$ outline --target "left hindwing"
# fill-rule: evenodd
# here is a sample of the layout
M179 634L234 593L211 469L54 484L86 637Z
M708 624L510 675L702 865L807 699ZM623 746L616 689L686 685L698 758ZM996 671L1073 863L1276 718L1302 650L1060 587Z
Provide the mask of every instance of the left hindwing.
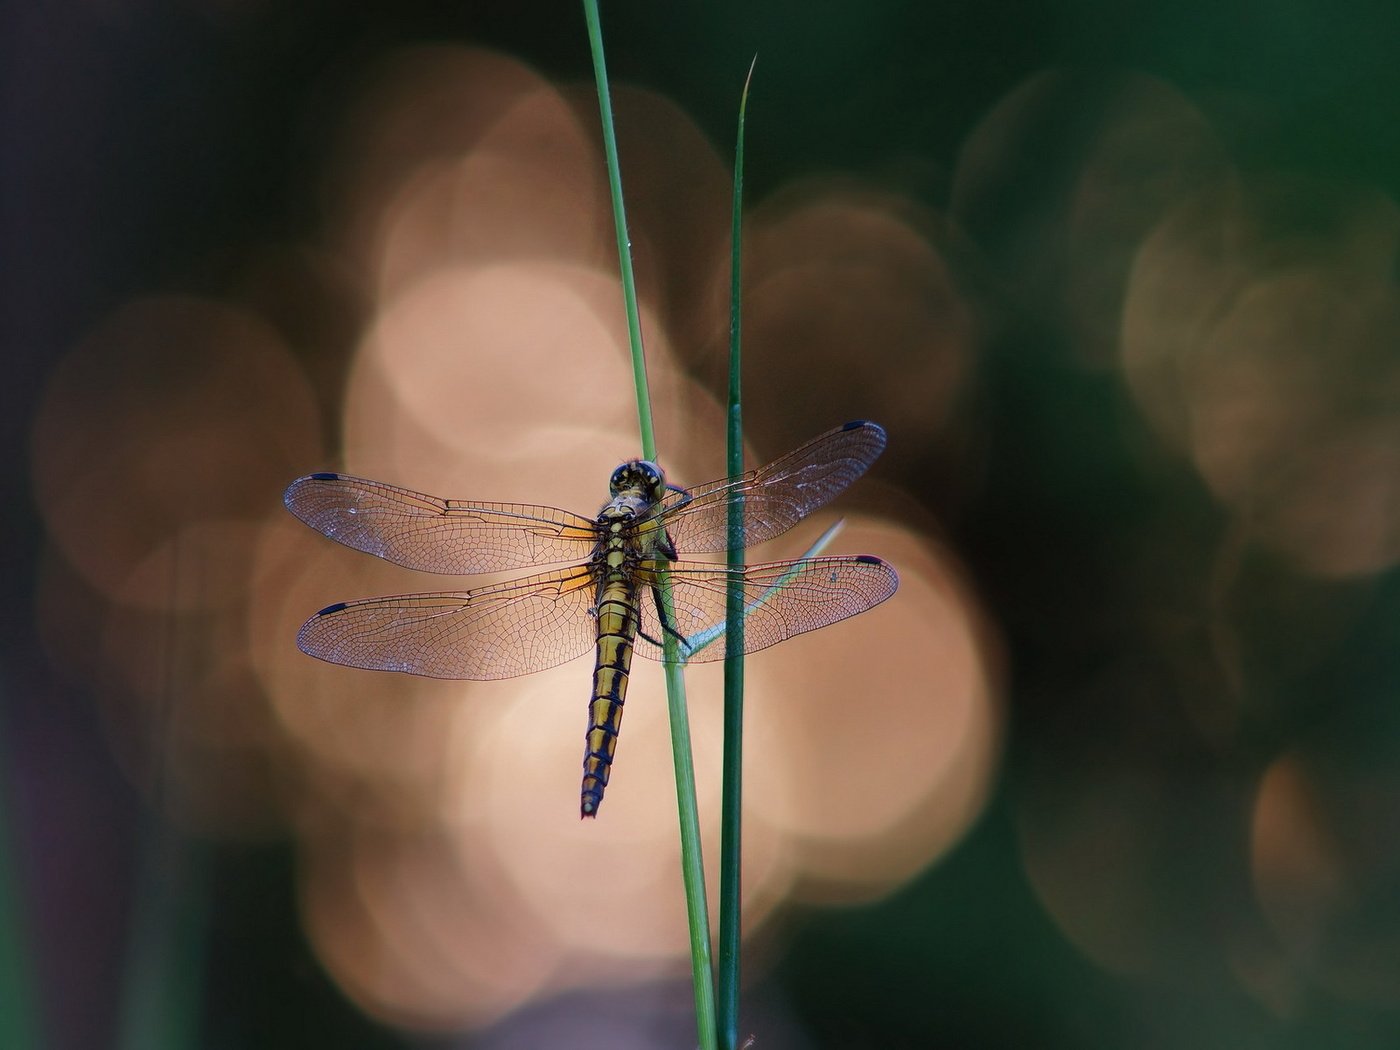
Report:
M503 679L540 671L580 656L594 647L596 630L592 611L596 595L596 576L586 565L465 591L388 596L331 605L308 620L298 634L297 645L310 656L348 667L399 671L436 678L482 680Z

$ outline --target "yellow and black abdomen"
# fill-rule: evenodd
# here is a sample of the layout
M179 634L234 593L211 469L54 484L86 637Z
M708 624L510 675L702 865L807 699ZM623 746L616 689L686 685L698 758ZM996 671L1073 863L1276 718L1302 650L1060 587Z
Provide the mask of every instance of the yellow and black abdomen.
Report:
M638 598L635 583L630 573L620 566L607 569L597 605L597 648L585 752L581 796L581 816L595 816L602 799L616 747L639 620Z

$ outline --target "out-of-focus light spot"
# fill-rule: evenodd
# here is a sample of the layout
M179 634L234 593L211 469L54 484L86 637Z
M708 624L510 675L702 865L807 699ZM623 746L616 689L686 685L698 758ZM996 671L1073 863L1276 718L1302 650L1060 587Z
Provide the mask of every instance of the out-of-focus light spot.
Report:
M343 123L344 131L327 194L337 236L351 258L363 260L369 273L379 274L384 234L384 208L416 173L464 156L501 121L502 115L521 99L548 88L546 81L518 60L482 49L447 46L423 46L402 49L384 61L376 77L367 78L363 99ZM587 179L587 172L570 171L571 180Z
M1258 930L1251 936L1239 937L1226 946L1226 959L1232 975L1256 1000L1277 1017L1291 1020L1300 1013L1306 997L1299 974L1280 951L1266 930Z
M1253 534L1289 554L1300 567L1320 575L1357 575L1381 570L1400 557L1400 406L1400 361L1393 357L1395 333L1400 331L1400 296L1379 297L1305 272L1262 281L1244 290L1201 348L1201 367L1188 372L1186 394L1191 412L1190 439L1197 466L1215 493L1247 517Z
M732 173L692 118L668 97L626 85L614 85L611 94L639 298L666 318L666 333L678 353L697 348L715 349L727 335L729 318L729 269ZM599 141L597 88L591 81L566 91L592 141ZM606 264L610 273L617 263L610 229ZM689 359L703 374L705 362ZM603 203L604 213L610 215L610 203Z
M1245 877L1238 812L1243 801L1237 779L1221 772L1176 705L1165 702L1159 672L1130 659L1107 666L1075 696L1059 695L1074 706L1060 733L1036 735L1011 789L1023 866L1029 885L1044 910L1070 943L1096 964L1116 973L1173 981L1197 979L1202 959L1217 957L1223 944L1255 929L1254 915L1239 901ZM1118 739L1108 759L1101 741L1116 733Z
M439 804L445 767L458 758L445 744L462 703L474 703L472 683L441 681L400 674L372 673L315 661L301 653L294 644L298 628L310 615L331 602L416 589L421 576L335 545L281 513L266 528L255 566L249 628L256 670L283 729L304 756L306 777L318 806L353 809L360 820L396 826L418 823ZM481 715L489 719L492 709L484 706Z
M1387 417L1346 421L1300 454L1291 471L1287 488L1259 528L1270 544L1285 552L1302 569L1321 577L1351 577L1373 574L1393 567L1400 559L1400 412Z
M1062 932L1077 947L1101 966L1120 973L1155 973L1171 964L1164 952L1168 929L1178 917L1154 900L1152 867L1161 850L1154 834L1153 815L1162 812L1161 788L1151 775L1098 768L1091 783L1079 776L1074 784L1048 785L1043 777L1025 792L1036 795L1020 825L1026 874L1040 902Z
M280 830L287 794L278 766L288 755L277 747L277 733L264 699L247 667L246 640L236 610L224 608L196 615L169 610L137 610L111 602L93 590L63 558L51 552L42 565L36 597L36 618L45 653L53 665L91 691L107 733L108 745L126 777L161 815L193 833L243 838L258 837Z
M1307 946L1320 943L1323 927L1347 893L1346 877L1338 850L1305 772L1295 757L1276 760L1261 779L1253 813L1251 855L1255 882L1260 901L1281 936L1289 943Z
M452 1028L489 1023L533 994L558 965L558 955L534 933L518 906L513 908L511 888L492 875L489 864L463 868L455 841L428 830L416 833L330 825L303 840L301 898L305 927L319 958L340 984L364 1009L392 1023L413 1028Z
M599 267L616 258L601 160L565 100L551 89L540 89L518 99L466 157L419 169L385 208L378 286L382 298L388 298L422 276L449 266L502 264L516 259Z
M487 833L498 860L532 913L579 965L607 956L616 979L644 976L658 962L681 958L688 944L683 903L675 891L679 862L675 829L676 803L664 681L658 664L638 658L634 664L616 762L603 806L597 820L580 821L577 813L591 658L523 680L510 699L510 710L462 783L490 793ZM719 842L707 834L717 825L722 709L719 668L707 667L687 671L691 732L699 801L712 880ZM745 864L746 921L751 925L760 921L775 897L769 880L783 875L774 867L779 842L773 839L752 843ZM481 844L463 841L464 863ZM608 871L606 879L579 878L579 872ZM626 901L626 922L615 905Z
M441 484L445 470L471 480L474 498L542 500L541 486L531 480L538 470L548 467L551 478L576 476L568 460L591 449L596 454L575 499L591 512L607 493L599 484L620 460L637 453L635 441L599 440L604 434L634 432L635 403L616 281L575 267L540 262L441 271L398 298L383 313L364 342L346 394L345 459L349 471L420 488ZM677 375L665 367L665 339L646 317L656 411L678 403Z
M52 372L32 430L35 493L51 538L86 580L107 596L126 605L152 609L201 609L237 601L245 588L239 567L246 560L251 533L229 521L260 517L285 477L317 449L317 411L304 379L274 333L250 315L204 300L170 298L145 300L128 305L89 334Z
M296 351L299 363L322 409L320 418L330 417L328 410L339 396L350 357L349 350L358 342L372 298L367 279L349 259L317 245L298 242L281 242L265 246L245 259L229 291L229 299L271 324Z
M259 837L283 831L290 785L281 767L291 757L248 661L241 614L226 610L192 621L117 608L111 608L101 642L100 706L113 749L131 781L176 825L200 834L242 838Z
M1000 738L999 661L979 612L946 554L893 527L857 518L838 537L839 550L876 552L898 566L901 578L899 594L876 610L754 656L749 662L747 760L751 768L746 802L769 834L785 836L792 842L791 865L807 896L848 901L878 897L949 850L980 813L996 773Z
M1260 782L1253 809L1251 851L1254 886L1260 904L1297 973L1342 998L1391 1006L1400 1003L1400 930L1394 912L1394 879L1400 868L1400 853L1387 830L1395 826L1396 778L1392 752L1375 758L1358 753L1349 764L1338 763L1332 755L1318 762L1298 753L1281 756L1270 765Z
M616 960L616 976L639 973L636 962L681 957L687 944L684 902L673 890L678 867L674 832L675 798L667 739L665 692L655 668L636 666L609 790L596 820L579 820L578 805L584 728L591 667L584 660L572 666L573 675L554 674L544 683L529 683L517 698L509 730L511 740L500 739L492 761L485 763L493 789L489 833L498 859L527 906L578 965L604 958ZM696 758L708 767L714 757L706 747ZM530 827L550 833L547 838L523 832ZM607 871L605 879L585 875Z
M1324 577L1377 573L1400 559L1400 485L1396 469L1400 406L1400 364L1393 352L1400 321L1400 297L1389 268L1400 239L1400 208L1378 195L1310 184L1270 183L1259 186L1228 185L1180 209L1147 240L1135 269L1124 323L1124 363L1130 386L1147 416L1165 439L1187 451L1216 496L1240 518L1249 537L1286 555L1302 570Z
M1395 248L1400 239L1400 209L1385 197L1364 189L1275 178L1246 182L1229 178L1207 188L1169 214L1146 239L1134 265L1124 316L1123 357L1128 382L1143 411L1162 436L1178 444L1186 443L1191 414L1190 391L1204 387L1209 370L1220 358L1203 349L1221 324L1255 283L1297 277L1314 282L1315 292L1351 285L1369 301L1384 293ZM1328 331L1313 324L1309 346L1323 362L1334 357L1330 348L1316 343ZM1354 341L1356 330L1347 324L1340 334ZM1263 335L1290 335L1282 324Z
M1144 237L1172 206L1228 170L1224 150L1204 116L1171 84L1140 72L1086 73L1054 69L1036 73L1005 96L969 135L958 158L952 189L952 213L998 267L1004 294L1064 327L1072 354L1083 363L1104 366L1116 361L1123 301L1131 262Z
M837 421L871 415L877 406L881 424L900 436L885 456L896 463L929 444L951 421L971 365L975 330L973 318L931 236L934 221L908 201L847 187L811 185L788 190L755 209L745 245L744 340L747 403L766 407L754 419L754 433L765 445L792 447L811 436L812 420ZM703 371L722 375L724 355L716 352ZM715 283L728 287L728 259Z
M55 367L33 426L34 490L58 558L40 578L36 603L47 650L54 659L94 687L117 761L155 807L190 831L239 836L266 833L278 824L285 801L275 726L249 667L243 605L249 594L248 564L259 540L257 526L290 471L318 452L318 411L305 379L272 329L248 312L200 299L169 297L134 301L98 326Z
M696 1025L689 974L664 976L643 982L607 983L607 974L598 974L598 967L580 966L578 976L595 978L560 994L539 998L485 1031L473 1033L472 1050L518 1050L522 1048L551 1048L590 1045L616 1050L670 1050L695 1043ZM765 1045L784 1049L806 1045L800 1022L761 990L747 992L744 1002L744 1024L747 1031L762 1031ZM741 1050L756 1050L750 1039L740 1043Z
M99 638L108 613L108 602L86 582L62 556L51 548L44 552L38 567L35 601L35 618L40 644L51 666L68 682L96 681L100 675Z

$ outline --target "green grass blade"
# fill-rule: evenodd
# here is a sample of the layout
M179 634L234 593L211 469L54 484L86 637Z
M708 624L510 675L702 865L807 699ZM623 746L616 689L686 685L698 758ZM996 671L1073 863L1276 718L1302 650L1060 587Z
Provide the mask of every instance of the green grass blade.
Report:
M7 778L0 776L0 1045L18 1050L31 1050L40 1046L33 971L32 931L28 928L14 844L19 840L18 829L11 826L10 819L15 810L10 803ZM7 753L4 749L5 740L0 736L0 756ZM0 775L9 772L0 767Z
M717 989L717 1024L722 1048L732 1050L738 1045L741 929L742 752L744 673L744 613L742 589L736 576L728 589L726 615L720 875L720 911ZM744 473L741 380L741 269L744 129L747 100L753 69L752 63L741 96L737 126L731 225L731 290L729 383L727 413L727 471L731 478ZM732 570L743 566L745 560L743 503L737 496L731 496L728 509L728 565Z
M682 869L690 934L693 988L699 1044L703 1050L716 1050L714 995L709 927L686 700L682 670L676 659L676 641L668 635L664 642L668 658L665 672L677 794ZM610 190L612 198L643 453L644 458L655 461L657 455L635 287L599 15L596 0L583 0L598 92ZM663 574L659 590L663 616L673 619L669 580Z
M205 894L207 884L206 863L201 846L181 840L172 830L152 826L143 853L136 907L126 966L117 1046L122 1050L181 1050L198 1045L207 913Z

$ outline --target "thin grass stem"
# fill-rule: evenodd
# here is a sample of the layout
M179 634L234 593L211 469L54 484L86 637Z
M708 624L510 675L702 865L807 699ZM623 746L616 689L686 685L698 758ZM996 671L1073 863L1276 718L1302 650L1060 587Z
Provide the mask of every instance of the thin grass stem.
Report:
M616 139L597 0L583 0L599 100L601 125L619 256L619 263L638 411L643 459L655 461L657 452L637 299L635 280L617 150Z
M676 781L682 869L689 925L693 984L699 1044L703 1050L717 1050L709 925L684 680L675 640L667 634L665 641L665 675ZM656 461L657 455L634 278L597 0L583 0L600 106L601 121L618 246L619 261L638 409L643 458ZM659 589L662 615L674 622L669 579L663 572Z

